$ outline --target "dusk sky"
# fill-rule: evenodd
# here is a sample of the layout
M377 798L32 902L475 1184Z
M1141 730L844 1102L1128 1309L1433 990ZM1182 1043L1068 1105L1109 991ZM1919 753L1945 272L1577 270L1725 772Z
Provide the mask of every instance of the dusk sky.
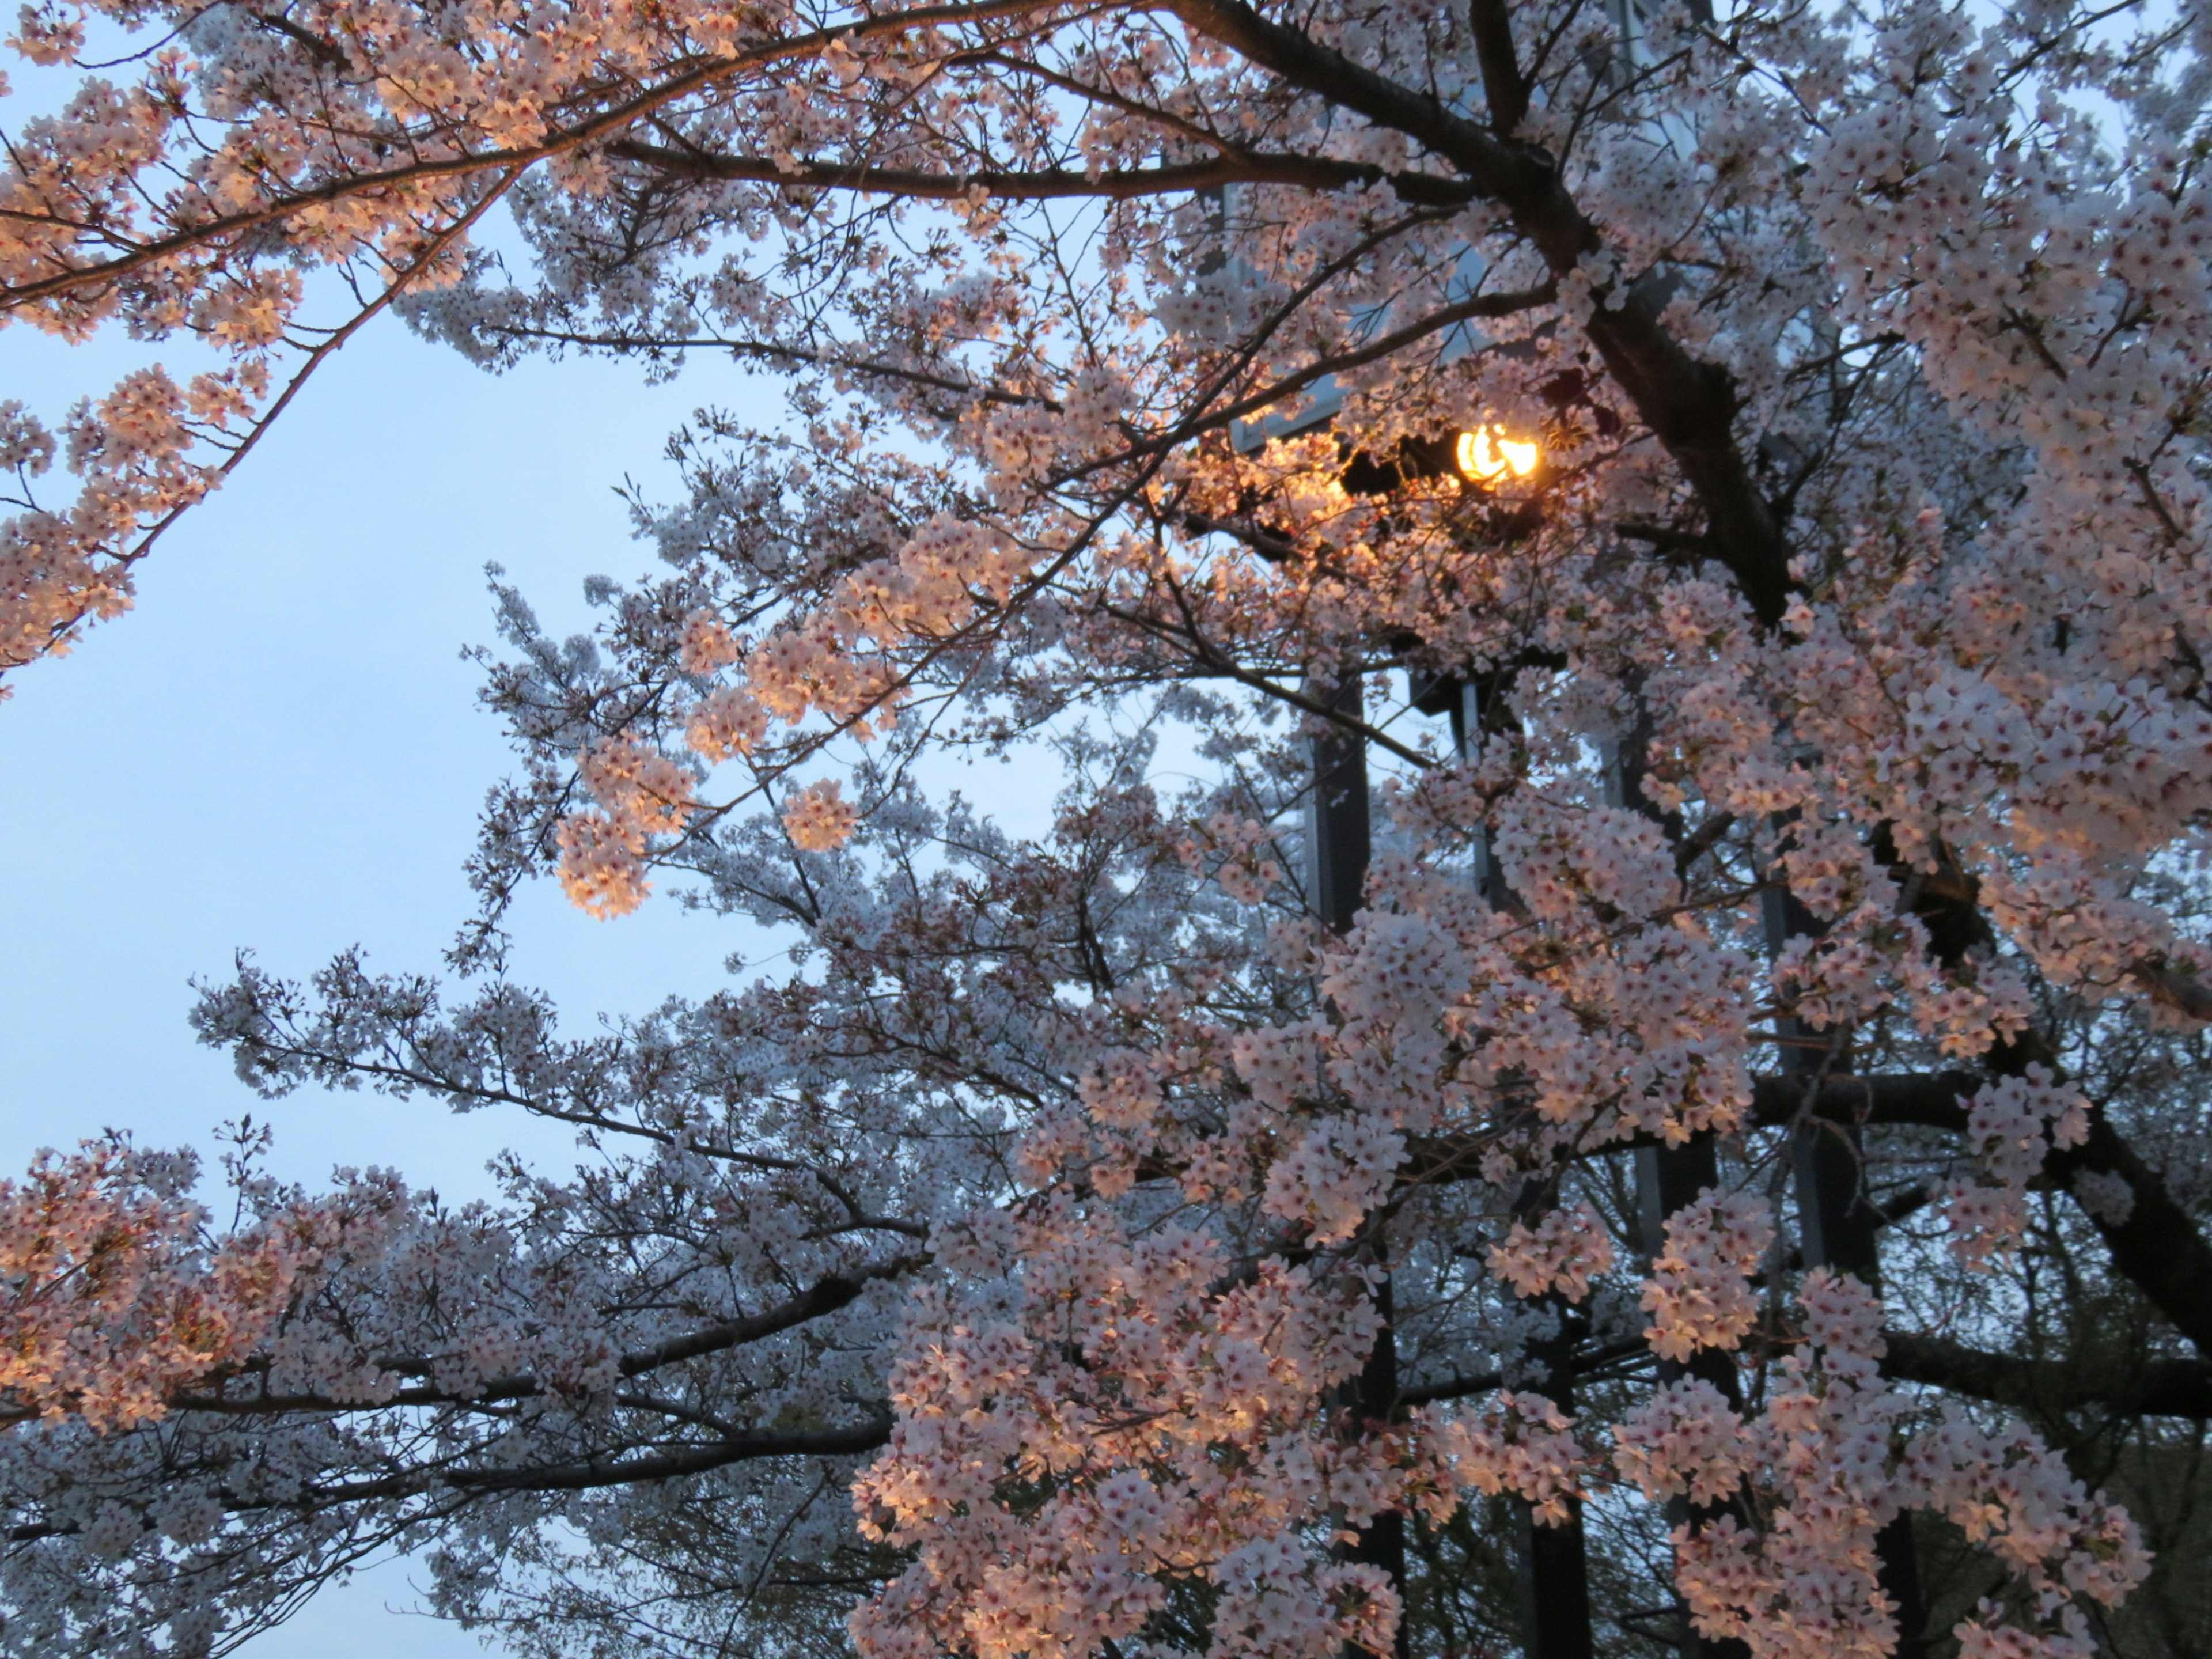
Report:
M94 629L70 658L22 670L0 713L0 848L15 870L0 957L0 1168L18 1171L40 1146L65 1146L112 1125L154 1145L206 1144L214 1125L248 1110L276 1125L278 1172L317 1185L334 1165L387 1164L451 1197L490 1195L484 1161L509 1145L563 1162L568 1141L540 1125L363 1095L303 1095L264 1106L188 1030L189 977L223 975L234 950L250 947L270 971L302 976L356 942L377 969L433 970L471 899L462 872L478 802L510 761L495 720L474 704L477 675L459 649L493 638L482 566L497 561L563 632L586 625L581 580L594 571L626 579L656 565L611 489L628 473L665 497L675 486L662 441L697 403L763 397L723 364L702 363L674 386L646 387L635 370L602 363L538 364L492 378L386 319L328 365L228 489L187 518L143 568L138 611ZM574 1023L711 988L746 931L656 902L621 922L593 922L546 884L525 894L516 918L515 978L550 989ZM401 1612L412 1595L404 1563L362 1576L243 1651L252 1659L451 1659L483 1651L472 1636ZM104 390L122 360L11 330L0 343L0 382L52 418L81 392Z

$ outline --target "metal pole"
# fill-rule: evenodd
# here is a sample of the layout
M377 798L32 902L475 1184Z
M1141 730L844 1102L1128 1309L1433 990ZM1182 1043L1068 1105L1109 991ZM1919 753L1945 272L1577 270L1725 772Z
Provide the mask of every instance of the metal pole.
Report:
M1314 785L1309 801L1310 864L1310 898L1314 913L1334 934L1348 934L1358 909L1371 853L1369 787L1364 737L1342 725L1330 724L1312 740ZM1358 676L1352 674L1330 690L1330 706L1339 714L1355 723L1362 718L1363 696Z
M1348 934L1358 914L1371 854L1370 804L1364 737L1346 726L1331 724L1312 740L1313 787L1309 800L1310 902L1315 915L1336 936ZM1364 1424L1387 1424L1397 1410L1399 1383L1392 1285L1384 1261L1384 1273L1373 1295L1382 1327L1359 1376L1344 1387L1340 1401ZM1407 1577L1404 1517L1393 1510L1376 1516L1338 1552L1340 1559L1378 1567L1402 1595ZM1348 673L1328 692L1331 708L1353 723L1362 719L1362 686L1357 673ZM1399 1659L1410 1653L1406 1619L1401 1615L1395 1641Z
M1590 1611L1587 1540L1578 1500L1569 1500L1567 1521L1554 1526L1537 1526L1531 1504L1517 1498L1511 1503L1515 1517L1516 1577L1524 1650L1527 1659L1594 1659L1595 1650ZM1548 1294L1532 1304L1550 1312L1557 1321L1553 1335L1530 1344L1521 1355L1528 1385L1570 1414L1573 1410L1573 1352L1583 1323L1579 1314L1562 1298ZM1496 730L1503 705L1500 686L1473 681L1431 683L1413 687L1415 704L1449 714L1457 754L1465 761L1485 730ZM1485 829L1476 830L1474 879L1486 902L1502 909L1510 899ZM1536 1173L1524 1182L1513 1206L1516 1218L1534 1224L1556 1203L1556 1188L1548 1176Z
M1881 1286L1878 1230L1885 1219L1866 1188L1863 1131L1859 1125L1833 1123L1806 1115L1793 1127L1790 1148L1803 1261L1808 1268L1826 1266L1857 1277L1878 1297ZM1899 1609L1898 1659L1920 1659L1927 1646L1926 1610L1909 1514L1899 1514L1875 1537L1880 1583ZM1789 1016L1777 1021L1784 1076L1812 1079L1839 1049L1838 1036ZM1794 938L1818 935L1822 927L1779 880L1762 895L1763 921L1769 950L1778 952ZM1839 1062L1848 1071L1847 1052Z
M1639 1227L1647 1252L1655 1256L1663 1249L1666 1221L1720 1182L1714 1136L1703 1132L1680 1146L1646 1146L1637 1151L1635 1168ZM1608 754L1605 783L1609 805L1636 811L1673 830L1644 791L1643 780L1650 723L1639 697L1636 723ZM1662 1384L1691 1376L1716 1387L1733 1411L1742 1408L1741 1384L1734 1364L1726 1354L1709 1349L1698 1352L1687 1363L1662 1360L1657 1371ZM1679 1601L1676 1610L1683 1659L1747 1659L1749 1647L1738 1638L1708 1638L1696 1631ZM1678 1498L1668 1505L1669 1521L1695 1531L1722 1515L1741 1512L1741 1504L1693 1504Z

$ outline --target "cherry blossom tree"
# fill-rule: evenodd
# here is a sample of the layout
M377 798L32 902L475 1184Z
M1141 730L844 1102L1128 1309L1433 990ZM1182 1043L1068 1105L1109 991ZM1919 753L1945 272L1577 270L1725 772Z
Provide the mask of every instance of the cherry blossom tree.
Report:
M0 254L8 315L76 339L119 330L164 356L59 416L5 406L18 511L0 545L0 663L21 669L127 605L135 562L249 450L319 362L386 308L494 368L529 352L731 356L787 380L789 418L760 432L709 409L673 440L676 499L636 502L667 573L602 590L595 637L555 641L505 586L487 686L525 761L488 808L454 987L342 960L301 984L243 963L195 1015L255 1089L368 1088L574 1125L580 1169L506 1168L502 1202L455 1210L376 1170L311 1194L267 1180L244 1131L216 1221L183 1162L103 1145L3 1192L9 1651L219 1653L376 1551L423 1551L440 1608L542 1654L857 1650L867 1659L1321 1659L1332 1653L2075 1656L2202 1651L2212 1300L2202 1027L2212 1016L2203 836L2212 806L2204 154L2212 40L2191 8L1471 2L1464 9L984 0L931 5L114 3L27 9L14 46L64 97L10 133ZM787 968L583 1039L505 974L503 908L537 875L613 919L653 889L781 931ZM959 757L1012 759L1049 823L1017 836L947 787Z

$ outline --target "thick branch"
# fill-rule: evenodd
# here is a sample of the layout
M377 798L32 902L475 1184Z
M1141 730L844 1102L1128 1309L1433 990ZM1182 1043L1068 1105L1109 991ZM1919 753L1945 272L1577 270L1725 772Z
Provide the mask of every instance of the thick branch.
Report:
M1233 154L1197 161L1093 172L1061 168L1021 172L987 169L957 174L838 162L779 162L763 157L723 155L623 140L607 144L605 152L672 177L757 182L792 188L836 190L924 199L961 199L976 191L1002 201L1082 198L1127 199L1213 189L1236 184L1275 184L1325 191L1357 189L1387 182L1403 201L1422 205L1458 206L1474 199L1474 190L1462 180L1418 173L1388 173L1376 167L1300 155Z
M2128 1188L2123 1218L2115 1221L2108 1205L2083 1203L2082 1208L2103 1237L2114 1263L2207 1358L2212 1358L2212 1249L2159 1175L2134 1152L2100 1107L2091 1109L2088 1133L2081 1146L2049 1152L2041 1171L2046 1181L2081 1198L2077 1178L2086 1173L2117 1177ZM1995 931L1979 903L1980 880L1947 854L1938 869L1905 872L1911 910L1928 930L1932 954L1948 967L1995 938ZM1995 1075L2019 1077L2038 1066L2063 1076L2058 1054L2046 1036L2032 1030L1992 1048L1985 1063ZM2130 974L2157 1000L2191 1014L2199 1007L2212 1011L2197 982L2146 959L2133 964ZM1897 861L1886 832L1876 842L1877 856L1894 866Z
M2114 1264L2204 1355L2212 1356L2212 1251L2189 1212L2174 1199L2161 1176L2135 1152L2100 1108L2091 1109L2087 1137L2079 1147L2050 1149L2043 1163L2044 1178L2069 1193L2083 1172L2118 1176L2131 1195L2123 1220L2083 1206L2107 1244ZM1835 1121L1915 1125L1960 1133L1968 1121L1964 1101L1980 1084L1971 1073L1948 1073L1923 1076L1833 1077L1820 1083L1811 1103L1814 1115ZM1785 1079L1760 1079L1754 1083L1754 1121L1777 1127L1791 1121L1805 1102L1804 1086Z
M623 1357L619 1366L623 1376L635 1376L668 1364L741 1346L810 1322L850 1304L874 1281L902 1276L927 1264L927 1255L910 1253L844 1274L830 1274L799 1296L757 1315L710 1326Z
M2189 1212L2175 1200L2160 1176L2136 1154L2100 1109L2092 1109L2087 1136L2081 1146L2050 1149L2042 1165L2045 1180L2070 1193L2083 1172L2114 1176L2125 1183L2130 1198L2121 1221L2083 1206L2106 1242L2114 1264L2202 1353L2212 1358L2212 1252ZM1830 1077L1810 1087L1800 1079L1776 1077L1753 1079L1752 1121L1765 1128L1786 1127L1804 1113L1832 1122L1922 1127L1960 1134L1969 1124L1966 1101L1984 1081L1972 1073ZM1479 1173L1484 1143L1473 1138L1425 1137L1412 1145L1401 1177L1409 1182L1436 1182L1470 1178Z
M2140 1158L2114 1127L2101 1109L2092 1109L2087 1140L2078 1147L2053 1150L2045 1159L2044 1174L2069 1192L2075 1191L2075 1176L2086 1172L2119 1177L2130 1194L2124 1219L2114 1221L2104 1206L2082 1207L2106 1241L2114 1263L2192 1343L2201 1354L2212 1358L2212 1251L2189 1214L2173 1197L2160 1176Z
M1887 1376L2022 1409L2056 1413L2092 1408L2119 1414L2212 1419L2212 1364L2203 1360L2161 1359L2118 1374L2092 1371L2062 1362L2039 1361L1972 1349L1943 1338L1892 1332L1883 1334L1887 1350L1882 1369Z
M1510 14L1505 0L1470 0L1469 19L1493 129L1502 136L1510 136L1526 115L1532 88L1520 67L1511 31Z
M1761 1127L1785 1127L1809 1106L1812 1116L1832 1122L1913 1126L1962 1133L1968 1119L1961 1099L1980 1086L1982 1079L1965 1072L1833 1077L1822 1081L1808 1097L1806 1080L1778 1077L1753 1079L1751 1122ZM1486 1135L1442 1134L1413 1138L1400 1170L1401 1179L1410 1183L1438 1184L1480 1178L1483 1154L1495 1143ZM1615 1152L1657 1141L1652 1138L1606 1143L1598 1152ZM1140 1165L1147 1177L1172 1173L1166 1165Z
M836 1427L738 1432L715 1440L671 1447L657 1452L604 1455L535 1466L422 1468L329 1486L308 1486L282 1500L219 1493L224 1510L234 1514L287 1510L326 1510L337 1505L408 1499L441 1492L466 1497L483 1492L576 1491L684 1478L741 1462L772 1457L854 1456L873 1451L887 1443L893 1420L888 1409L878 1404L859 1423ZM77 1534L80 1523L47 1522L17 1526L6 1532L6 1542L20 1544Z
M842 1428L751 1432L648 1455L595 1457L550 1466L446 1471L437 1484L467 1492L528 1491L571 1491L679 1478L707 1472L737 1462L769 1457L854 1455L877 1449L887 1442L892 1420L887 1412Z
M428 1384L401 1389L380 1400L345 1401L318 1394L227 1394L222 1385L269 1371L264 1358L207 1376L166 1401L168 1410L230 1416L268 1416L293 1413L352 1412L444 1406L472 1407L542 1397L553 1390L537 1377L526 1374L489 1378L468 1390L452 1390ZM874 1281L901 1277L927 1264L928 1256L917 1252L825 1278L799 1294L751 1316L717 1322L622 1356L619 1374L629 1377L755 1342L842 1310L855 1300ZM386 1355L373 1362L376 1370L404 1376L424 1376L437 1369L430 1358L418 1355ZM21 1408L0 1409L0 1425L27 1420L39 1413Z
M1766 1127L1787 1127L1802 1111L1832 1122L1917 1126L1958 1133L1966 1128L1967 1115L1963 1101L1982 1086L1984 1079L1962 1070L1940 1073L1830 1076L1814 1085L1805 1079L1780 1076L1753 1079L1752 1121Z
M2147 959L2133 964L2130 975L2153 1000L2197 1021L2212 1022L2212 988L2192 976L2181 975Z

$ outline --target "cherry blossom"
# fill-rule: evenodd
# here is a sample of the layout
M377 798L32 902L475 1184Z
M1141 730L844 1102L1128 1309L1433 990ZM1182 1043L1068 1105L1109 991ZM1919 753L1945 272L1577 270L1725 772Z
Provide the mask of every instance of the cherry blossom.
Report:
M2202 30L2159 7L1407 6L651 3L232 7L100 0L27 11L11 45L46 101L14 122L0 194L0 316L141 354L112 384L1 407L0 668L21 672L130 604L135 566L384 311L494 369L533 352L610 354L665 376L703 355L782 379L781 416L701 410L632 501L659 572L594 586L592 636L556 641L503 583L485 688L520 757L487 807L452 983L339 959L304 983L242 963L195 1015L254 1089L362 1088L573 1126L578 1170L502 1164L500 1202L453 1210L380 1170L294 1193L232 1159L224 1226L188 1170L112 1150L50 1162L0 1205L15 1308L0 1650L210 1653L386 1547L424 1551L440 1610L556 1650L1255 1659L1739 1643L1753 1656L2163 1654L2192 1606L2177 1448L2212 1413L2212 1137L2196 1094L2212 1001L2206 385L2212 354ZM507 907L538 876L605 919L665 892L773 931L776 953L710 996L577 1036L504 970ZM2097 1443L2100 1491L2054 1451ZM968 780L1004 763L1006 815Z

